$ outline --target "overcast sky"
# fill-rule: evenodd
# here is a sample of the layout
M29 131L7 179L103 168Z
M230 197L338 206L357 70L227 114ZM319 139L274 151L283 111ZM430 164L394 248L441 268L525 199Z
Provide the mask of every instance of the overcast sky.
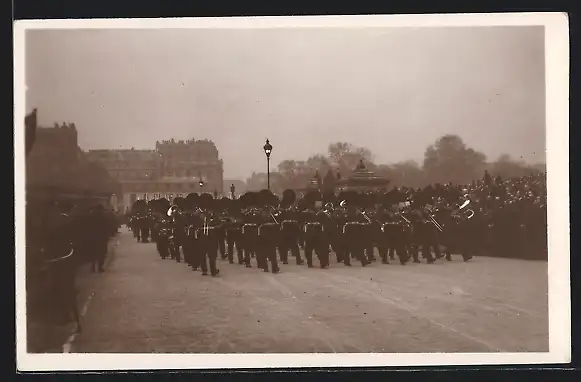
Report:
M156 139L209 139L215 142L224 161L225 177L244 179L253 172L265 171L264 140L268 137L274 147L272 157L273 165L284 159L304 159L317 152L325 153L330 142L345 141L371 149L378 164L413 159L422 162L424 150L442 134L459 134L469 146L485 153L491 161L504 152L531 162L545 161L545 113L544 34L542 27L496 27L458 28L285 29L63 30L28 31L26 43L27 111L38 107L40 124L51 126L55 121L74 122L79 130L79 144L83 150L99 148L154 148Z

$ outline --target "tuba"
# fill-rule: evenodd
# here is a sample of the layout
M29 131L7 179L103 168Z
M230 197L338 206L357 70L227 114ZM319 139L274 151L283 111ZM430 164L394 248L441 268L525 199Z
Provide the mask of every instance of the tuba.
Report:
M466 207L472 202L470 200L466 198L466 199L453 213L452 211L452 216L462 216L467 219L471 219L473 217L475 213L472 209Z

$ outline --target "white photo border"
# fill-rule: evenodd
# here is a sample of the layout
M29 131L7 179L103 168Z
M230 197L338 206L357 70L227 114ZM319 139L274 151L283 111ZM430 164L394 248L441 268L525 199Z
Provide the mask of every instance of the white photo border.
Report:
M568 17L565 13L499 13L491 14L374 15L370 16L244 17L214 18L55 20L16 21L14 25L14 46L15 120L14 124L15 168L15 202L17 367L19 371L151 370L202 369L240 369L334 367L355 367L472 365L560 364L571 362L570 246L569 207L569 35ZM76 354L27 354L26 349L25 238L25 159L24 136L25 98L25 32L31 29L142 29L169 28L311 28L428 27L527 26L532 25L545 26L546 113L546 139L547 189L549 305L549 353L450 353L338 354Z

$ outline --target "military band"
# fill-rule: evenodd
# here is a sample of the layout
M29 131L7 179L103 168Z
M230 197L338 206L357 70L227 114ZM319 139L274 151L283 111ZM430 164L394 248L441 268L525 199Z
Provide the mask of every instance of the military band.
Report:
M320 268L328 268L331 262L330 254L334 253L337 262L349 267L355 263L365 266L378 260L375 256L376 249L382 264L389 264L396 259L403 266L410 261L421 263L420 256L430 265L440 259L452 260L451 253L459 253L468 262L477 252L471 240L474 230L479 229L471 222L476 221L472 194L461 194L452 201L448 198L401 194L394 198L393 193L342 191L338 194L312 190L298 198L294 190L286 190L280 199L268 190L249 192L236 199L223 198L217 199L210 194L189 194L186 198L178 197L170 203L166 198L147 202L140 200L133 205L128 225L139 242L155 241L161 258L184 262L194 270L200 269L203 275L218 276L217 260L219 255L230 263L252 268L252 257L261 271L276 273L280 272L279 263L289 264L289 254L295 264L313 268L317 262ZM486 219L482 211L479 220Z

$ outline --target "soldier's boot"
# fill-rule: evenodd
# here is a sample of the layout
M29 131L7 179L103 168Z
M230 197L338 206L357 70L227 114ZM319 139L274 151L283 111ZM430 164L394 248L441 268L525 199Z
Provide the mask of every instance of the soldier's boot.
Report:
M427 261L428 264L433 264L435 261L434 257L432 255L430 247L426 245L422 246L422 257L424 257Z
M413 262L416 263L420 263L419 256L419 249L416 247L411 247L410 250L412 253Z
M374 247L370 247L366 249L366 253L367 259L369 263L377 261L376 260L374 253Z
M380 248L379 253L381 260L382 264L389 264L388 258L388 254L389 250L390 249Z
M268 260L270 260L271 267L273 275L274 274L276 274L280 272L280 270L278 266L277 257L276 248L272 248L267 259L265 259L267 262L268 265Z
M343 253L343 261L344 265L350 267L352 266L351 262L352 256L353 258L352 251L350 250L345 250Z
M207 276L208 274L208 268L207 259L207 255L204 253L202 256L200 265L201 265L202 274L203 276Z
M441 251L440 246L438 243L435 243L433 246L435 255L435 259L440 259L444 257L444 255Z
M288 264L288 248L285 246L283 245L278 248L280 259L280 261L284 264Z

